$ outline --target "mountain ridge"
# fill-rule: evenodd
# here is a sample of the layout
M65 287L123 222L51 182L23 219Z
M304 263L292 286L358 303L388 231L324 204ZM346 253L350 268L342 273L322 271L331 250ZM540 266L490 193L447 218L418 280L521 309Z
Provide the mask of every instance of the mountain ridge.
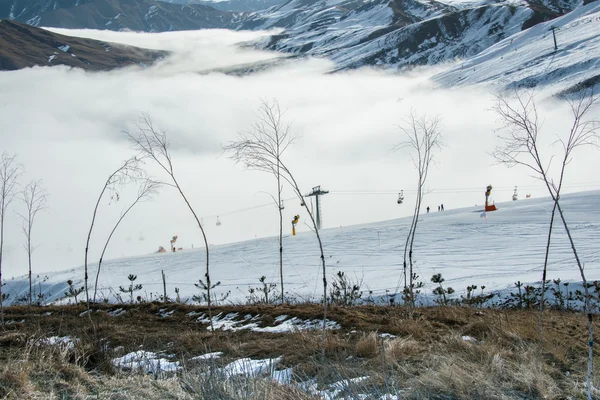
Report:
M8 20L0 20L0 70L14 70L36 66L64 65L89 70L108 70L133 65L146 66L170 53L164 51L148 50L132 46L128 46L89 39L85 39L62 35L28 25Z

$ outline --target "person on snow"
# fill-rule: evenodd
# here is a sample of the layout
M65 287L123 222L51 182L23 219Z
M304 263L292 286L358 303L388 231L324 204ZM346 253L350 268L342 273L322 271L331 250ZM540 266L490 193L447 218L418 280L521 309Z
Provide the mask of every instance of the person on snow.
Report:
M429 205L426 209L427 211L428 214L430 210L430 209Z

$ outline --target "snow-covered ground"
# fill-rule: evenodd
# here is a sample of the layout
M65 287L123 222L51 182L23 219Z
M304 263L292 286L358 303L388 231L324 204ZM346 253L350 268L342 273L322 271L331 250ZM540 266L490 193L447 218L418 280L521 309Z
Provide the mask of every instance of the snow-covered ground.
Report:
M497 204L498 211L487 213L487 219L481 216L481 205L467 208L422 214L419 222L414 251L417 273L425 284L425 293L435 288L429 278L439 272L446 280L445 284L454 288L457 295L464 294L468 285L486 285L486 292L507 289L517 281L531 283L540 282L548 226L552 203L549 197ZM321 231L329 277L341 270L352 279L361 280L366 295L369 289L376 296L401 290L402 254L410 217L383 222ZM146 256L105 260L99 280L100 298L109 297L112 302L120 286L128 287L127 274L135 274L143 289L135 294L147 299L156 299L162 292L161 269L166 275L168 296L175 298L175 288L179 288L181 297L185 299L200 292L193 284L204 277L205 253L203 248L172 253L150 254ZM264 274L271 283L279 283L278 245L276 236L211 248L211 280L222 284L215 290L220 293L231 292L228 301L245 302L249 287L259 287L258 279ZM571 231L589 280L600 280L600 209L600 190L564 195L562 202ZM287 291L299 298L318 299L322 290L322 282L318 246L314 235L309 232L284 238L284 281ZM548 280L559 278L563 281L580 281L580 276L562 225L556 223L549 262ZM63 298L69 278L79 287L84 277L83 267L47 274L47 279L41 284L43 293L49 293L48 302ZM4 290L14 299L24 295L28 287L26 275L7 280ZM93 262L90 271L92 290L96 268Z
M556 19L535 26L506 38L475 56L460 63L453 68L434 77L435 80L447 86L469 85L483 83L507 87L532 87L536 85L553 86L555 91L570 87L598 75L600 67L600 3L592 2ZM557 47L556 51L554 47L553 33L551 28L555 28Z

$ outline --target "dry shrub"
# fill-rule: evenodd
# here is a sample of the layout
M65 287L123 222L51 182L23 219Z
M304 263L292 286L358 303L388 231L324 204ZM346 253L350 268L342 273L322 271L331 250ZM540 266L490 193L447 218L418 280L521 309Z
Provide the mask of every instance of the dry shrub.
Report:
M495 343L478 343L464 340L457 334L446 336L440 345L424 362L423 372L419 376L414 392L422 395L443 394L452 398L461 399L483 398L490 399L499 399L519 397L532 398L562 398L562 393L552 376L550 370L545 371L542 357L534 346L522 347L520 351L510 352L502 349Z
M28 375L28 366L14 362L5 362L0 370L0 398L5 399L16 399L20 393L26 393L30 391L28 387L29 386Z
M352 348L348 341L336 334L331 334L334 332L328 332L325 342L325 351L327 355L334 355L337 353L341 353ZM320 337L318 340L322 340Z
M25 345L27 341L27 334L20 332L4 332L0 334L0 347L21 347Z
M424 346L415 340L411 337L406 337L404 338L396 338L389 340L384 341L384 351L385 359L394 361L416 355L420 353L424 350Z
M370 358L374 357L378 354L379 346L379 338L376 332L372 332L367 335L363 335L358 341L355 345L354 350L356 355L360 357L366 358Z

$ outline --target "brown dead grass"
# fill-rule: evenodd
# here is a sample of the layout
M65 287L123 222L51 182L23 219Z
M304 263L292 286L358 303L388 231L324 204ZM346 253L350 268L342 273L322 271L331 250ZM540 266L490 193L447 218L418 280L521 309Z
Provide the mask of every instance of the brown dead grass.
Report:
M171 387L170 381L153 381L141 376L125 376L112 371L111 358L141 349L169 353L185 363L192 357L209 352L222 351L225 355L218 366L242 357L259 358L283 357L281 366L294 368L297 381L316 377L320 386L347 378L370 375L370 385L410 390L402 393L405 398L441 398L445 396L459 399L576 398L582 391L586 368L587 327L585 319L580 314L549 312L545 314L543 343L538 343L537 312L445 307L416 309L412 319L403 307L331 307L328 317L341 325L343 329L328 332L326 343L327 361L321 360L321 339L319 331L269 334L246 331L210 331L187 314L191 311L205 312L206 308L171 304L167 305L151 303L131 306L97 305L92 315L97 331L96 337L81 306L33 307L10 307L6 309L6 320L25 321L6 326L0 333L0 398L52 398L58 396L77 399L77 393L96 398L203 398L192 390ZM262 315L261 326L272 325L276 316L285 315L308 319L320 318L322 309L317 305L235 306L219 307L216 312ZM27 344L41 337L66 335L81 339L73 351L51 352ZM295 393L289 388L267 387L261 398L286 398L284 392ZM121 307L128 312L120 317L109 316L107 312ZM169 318L159 317L158 311L166 308L175 312ZM390 333L398 337L381 339L379 333ZM475 341L462 340L464 335L472 337ZM15 393L30 393L23 397L16 397ZM303 398L298 394L288 398ZM596 320L596 332L600 326Z

